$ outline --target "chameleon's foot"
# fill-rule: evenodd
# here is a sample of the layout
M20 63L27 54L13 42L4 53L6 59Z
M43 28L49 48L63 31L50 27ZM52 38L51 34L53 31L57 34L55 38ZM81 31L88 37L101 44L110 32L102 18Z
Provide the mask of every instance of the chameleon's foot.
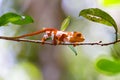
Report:
M75 47L77 46L78 42L76 42L72 45Z
M45 39L42 39L41 42L42 45L44 45L45 41Z
M52 45L57 45L57 42L55 41L51 42L54 44Z
M61 44L61 41L57 41L57 45Z

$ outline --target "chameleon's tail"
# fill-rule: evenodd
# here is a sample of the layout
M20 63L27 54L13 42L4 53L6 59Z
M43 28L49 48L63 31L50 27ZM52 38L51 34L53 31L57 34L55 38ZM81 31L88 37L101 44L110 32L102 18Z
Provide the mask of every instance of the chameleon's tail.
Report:
M43 33L47 31L56 31L58 29L52 28L43 28L45 29L34 32L23 35L14 37L15 38L21 38L29 36L37 35L41 33Z
M15 38L23 38L24 37L36 35L42 33L46 31L44 30L40 30L35 32L34 32L23 35L14 37Z

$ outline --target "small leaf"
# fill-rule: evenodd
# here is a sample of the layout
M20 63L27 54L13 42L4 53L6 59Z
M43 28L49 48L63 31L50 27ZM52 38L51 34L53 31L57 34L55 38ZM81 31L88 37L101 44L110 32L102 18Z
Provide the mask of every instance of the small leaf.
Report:
M77 54L77 52L75 48L71 45L67 46L75 53L76 56Z
M65 31L68 26L69 26L71 19L71 17L69 16L62 22L61 29L59 30Z
M89 20L94 21L92 22L96 22L110 26L113 26L116 32L116 41L117 39L117 34L118 30L117 25L113 18L107 13L101 10L102 9L94 8L88 8L90 9L85 9L80 12L79 16L82 16L88 19Z
M31 23L33 22L33 19L29 16L22 16L15 13L10 12L3 14L0 18L0 26L7 25L5 24L11 23L15 24L20 25Z
M120 73L120 63L116 62L117 61L113 61L106 59L102 58L102 59L97 60L95 65L98 70L104 74L110 75L114 75L115 74Z

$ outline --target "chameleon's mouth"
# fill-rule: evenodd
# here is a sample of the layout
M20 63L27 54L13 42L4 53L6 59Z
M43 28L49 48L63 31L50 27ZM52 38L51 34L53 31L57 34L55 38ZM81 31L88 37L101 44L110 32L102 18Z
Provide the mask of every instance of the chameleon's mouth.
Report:
M85 39L83 36L81 39L81 41L82 43Z
M81 37L81 41L82 43L85 39L82 35Z

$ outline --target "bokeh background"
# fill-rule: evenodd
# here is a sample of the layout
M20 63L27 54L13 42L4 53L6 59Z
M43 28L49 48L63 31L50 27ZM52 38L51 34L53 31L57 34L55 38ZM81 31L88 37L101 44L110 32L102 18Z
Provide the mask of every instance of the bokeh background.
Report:
M59 46L43 45L30 43L18 42L8 41L4 40L0 40L0 80L120 80L120 76L119 74L112 76L108 76L98 72L94 67L94 63L97 58L101 56L111 57L111 47L113 46L103 46L105 47L97 46L79 46L75 47L78 53L77 57L72 50L70 50L68 46ZM107 12L114 18L117 23L118 27L120 26L120 9L119 0L117 0L118 2L117 3L109 2L110 0L0 0L0 15L1 15L7 12L14 12L23 15L29 15L33 17L34 21L34 23L32 24L21 26L10 24L5 27L0 27L0 36L16 36L36 31L41 29L44 27L53 27L59 29L60 29L61 24L64 19L68 15L72 17L70 25L66 31L77 31L82 32L85 37L85 42L97 42L101 41L106 42L114 41L115 32L113 28L111 27L107 27L104 25L96 23L91 22L82 17L78 17L79 13L82 9L91 8L99 8ZM37 35L39 36L27 37L30 39L41 39L41 35ZM109 5L107 2L107 5L105 1L108 1Z

